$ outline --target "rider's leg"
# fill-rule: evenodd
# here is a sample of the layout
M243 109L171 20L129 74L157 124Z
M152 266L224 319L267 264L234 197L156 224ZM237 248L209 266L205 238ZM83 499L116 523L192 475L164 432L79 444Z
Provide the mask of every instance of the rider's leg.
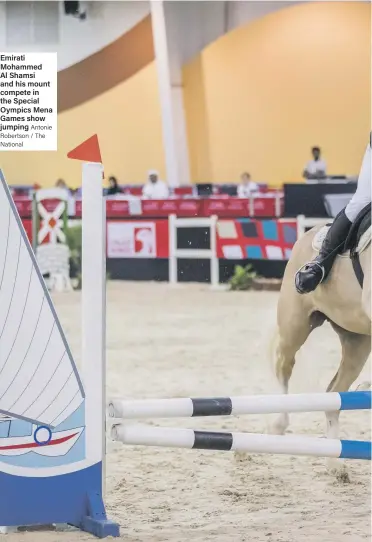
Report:
M298 271L295 278L295 283L297 291L302 294L311 292L317 287L319 283L326 279L331 269L336 256L342 251L343 245L351 224L355 219L359 213L367 204L371 202L371 146L367 146L358 180L357 190L349 203L344 210L339 213L328 231L318 256Z
M351 223L345 214L343 209L336 217L328 231L318 254L315 259L307 264L296 273L295 280L296 289L300 293L308 293L314 290L328 275L332 267L334 261L337 256L342 250L346 238L351 225Z

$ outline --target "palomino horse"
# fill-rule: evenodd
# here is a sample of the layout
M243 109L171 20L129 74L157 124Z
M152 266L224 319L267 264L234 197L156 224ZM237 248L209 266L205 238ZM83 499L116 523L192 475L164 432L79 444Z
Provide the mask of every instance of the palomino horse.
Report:
M295 288L294 278L297 270L316 255L313 245L313 240L320 228L311 229L296 242L290 259L286 268L280 293L277 316L278 330L276 357L276 374L284 393L288 393L288 384L294 367L296 354L314 329L329 321L340 339L342 350L341 362L337 372L328 386L327 391L341 392L347 391L359 375L367 360L371 350L371 243L367 241L367 246L358 256L364 275L363 288L358 282L348 254L337 257L328 279L313 292L305 295L298 294ZM328 438L339 438L339 412L326 413ZM289 423L289 414L282 414L274 425L273 432L283 435ZM332 461L330 466L335 469L341 465ZM367 231L364 238L371 232Z

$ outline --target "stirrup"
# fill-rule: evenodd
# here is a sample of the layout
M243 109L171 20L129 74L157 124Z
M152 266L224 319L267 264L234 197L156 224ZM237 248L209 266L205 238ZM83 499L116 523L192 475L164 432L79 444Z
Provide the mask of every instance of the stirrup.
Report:
M316 266L320 268L322 275L321 279L319 283L319 284L322 283L325 277L325 273L326 273L324 266L323 266L318 262L315 260L313 260L313 261L305 263L304 265L300 267L296 273L296 276L299 272L300 273L308 266Z
M316 261L312 261L312 262L304 264L295 274L295 280L294 280L296 289L299 294L305 294L309 293L313 291L322 283L325 278L326 273L324 267ZM307 277L311 282L306 285ZM320 280L318 270L320 269L321 273ZM304 280L305 284L302 284L302 280ZM302 275L306 275L303 278ZM307 271L304 270L307 268Z

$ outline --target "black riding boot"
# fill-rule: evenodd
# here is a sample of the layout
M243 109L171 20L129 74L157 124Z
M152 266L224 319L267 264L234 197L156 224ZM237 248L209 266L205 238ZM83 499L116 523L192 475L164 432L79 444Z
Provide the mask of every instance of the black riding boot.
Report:
M295 280L295 285L298 293L302 294L312 292L322 282L326 279L338 254L342 251L351 223L345 214L343 209L336 217L333 223L329 229L324 240L318 256L313 260L305 265L296 273Z

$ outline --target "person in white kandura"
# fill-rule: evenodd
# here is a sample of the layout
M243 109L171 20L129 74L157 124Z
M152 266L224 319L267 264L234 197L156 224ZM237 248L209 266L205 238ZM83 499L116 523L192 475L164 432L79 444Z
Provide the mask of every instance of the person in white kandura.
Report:
M248 198L259 190L257 183L253 182L249 173L245 172L241 174L241 184L238 185L237 192L237 196L240 198Z
M319 146L314 146L311 150L313 158L307 163L303 172L303 177L307 180L324 180L327 176L327 166L326 162L322 159L321 154L321 150Z
M371 193L372 189L371 174L371 159L372 131L370 137L370 141L365 152L361 168L358 179L357 190L346 207L337 215L327 233L318 256L312 261L307 263L296 273L295 280L296 289L301 294L308 293L314 290L322 282L326 279L338 254L342 251L346 238L352 224L356 219L359 214L367 205L371 205Z
M169 196L169 190L167 184L163 181L159 179L159 173L155 170L150 170L148 173L148 181L144 187L143 186L142 197L145 199L152 199L156 200L167 199Z

